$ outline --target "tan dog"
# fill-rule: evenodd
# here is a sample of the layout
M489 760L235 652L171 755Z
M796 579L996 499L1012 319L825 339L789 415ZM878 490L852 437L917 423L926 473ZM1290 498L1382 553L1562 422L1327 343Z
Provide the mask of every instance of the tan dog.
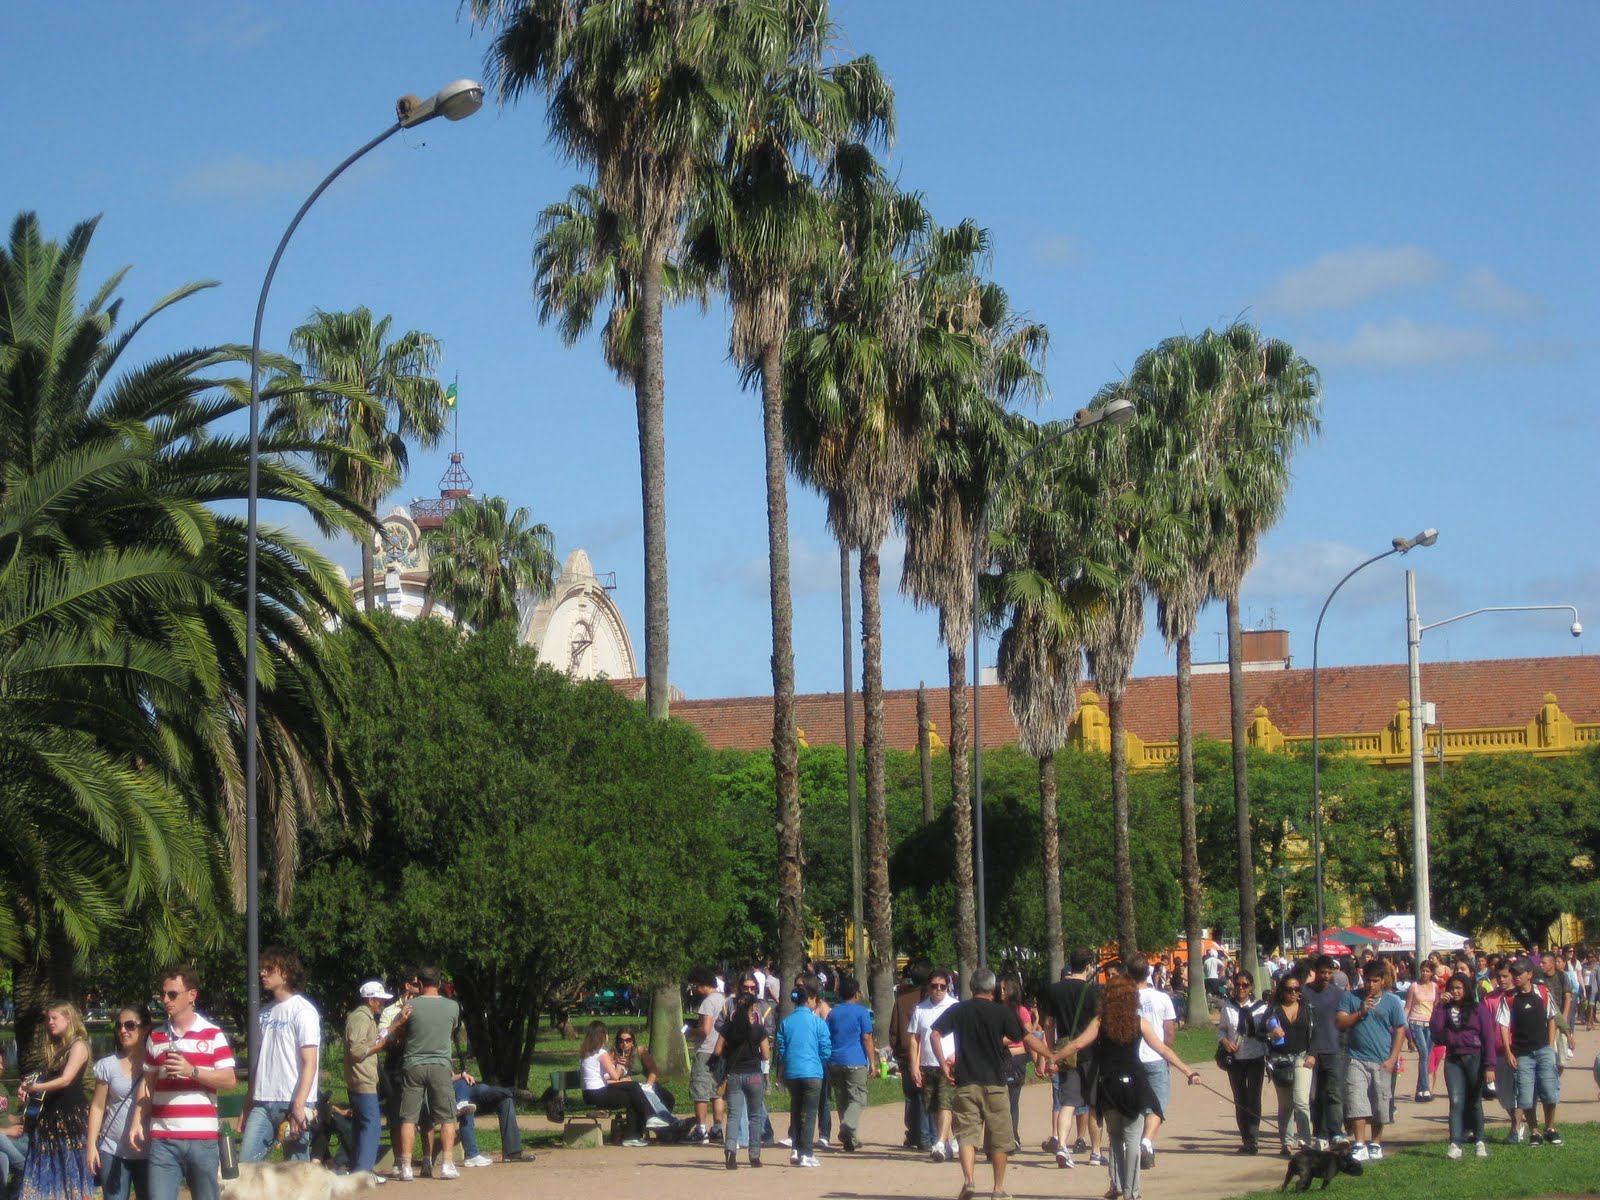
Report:
M340 1176L320 1164L308 1162L240 1163L238 1179L222 1179L220 1187L220 1200L341 1200L384 1183L382 1178L366 1172Z

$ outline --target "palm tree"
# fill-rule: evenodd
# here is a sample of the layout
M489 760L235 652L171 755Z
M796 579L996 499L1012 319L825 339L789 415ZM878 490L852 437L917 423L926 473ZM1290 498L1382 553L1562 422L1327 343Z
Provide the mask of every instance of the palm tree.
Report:
M0 940L22 936L29 970L62 969L145 897L171 922L182 905L199 912L226 888L220 864L230 859L236 899L243 896L243 620L246 547L244 521L214 508L246 495L249 457L244 439L216 430L248 403L244 381L212 374L243 359L238 349L181 351L133 368L122 366L124 351L149 318L207 285L181 287L120 332L119 271L80 306L77 286L96 222L82 222L61 245L46 241L33 214L21 215L0 260L0 571L0 818L19 845L48 846L44 856L22 855L0 889ZM298 539L270 527L262 530L260 682L263 813L275 840L271 866L282 905L292 885L300 824L331 809L359 824L366 810L347 764L328 732L342 699L326 629L337 621L363 628L338 570ZM299 507L325 532L351 533L365 525L360 505L291 465L297 457L336 456L339 448L278 430L262 441L261 496ZM196 930L155 929L158 947L171 948Z
M390 315L376 321L371 311L365 305L348 312L316 311L290 334L290 350L299 357L308 387L281 398L271 409L266 429L288 429L354 453L331 451L317 457L317 465L335 487L368 510L375 510L382 497L403 479L408 467L408 443L414 442L425 449L436 446L445 429L448 410L444 392L435 375L440 353L439 343L430 335L413 329L389 341ZM370 614L376 607L374 547L370 530L360 536L363 606Z
M714 4L672 0L470 0L474 23L495 28L485 68L503 103L513 102L530 90L544 93L551 136L563 153L590 171L603 208L619 216L639 242L632 280L637 289L639 364L635 376L644 517L647 704L652 715L665 719L669 708L663 344L664 271L670 254L681 241L685 212L699 168L713 157L748 86L760 78L783 28L780 9L754 0Z
M1209 560L1211 593L1224 599L1227 608L1233 767L1236 805L1241 937L1245 968L1255 970L1258 964L1255 910L1256 892L1245 755L1246 716L1243 693L1239 591L1256 555L1260 537L1280 517L1290 483L1290 463L1296 447L1319 430L1320 377L1316 369L1286 342L1264 338L1256 328L1240 321L1219 334L1228 369L1222 383L1221 456L1213 510L1213 526L1218 532L1218 552Z
M927 398L895 387L904 377L917 298L904 251L927 223L918 200L897 193L865 147L849 147L838 156L830 181L832 221L840 233L840 250L809 295L805 323L787 338L784 359L786 448L799 477L825 497L830 529L842 547L858 551L862 607L863 746L866 781L866 920L870 937L869 986L878 1030L886 1032L893 1003L894 975L882 694L880 556L895 502L909 484L911 459L929 415L914 406Z
M457 620L480 630L494 624L519 618L518 600L525 592L537 600L548 594L554 584L557 564L551 531L544 524L530 525L528 509L521 507L510 513L504 497L490 496L480 500L468 500L453 510L440 528L426 531L422 542L429 556L429 604L436 596L445 600Z
M978 277L978 263L989 256L988 234L969 221L949 230L933 229L918 259L917 278L921 295L920 329L923 339L964 342L958 354L941 350L927 357L936 370L912 384L928 393L938 416L926 426L914 460L911 486L896 506L907 539L902 588L918 603L937 607L947 655L957 960L963 980L977 964L973 853L974 835L968 764L968 713L966 647L971 633L974 537L987 500L1009 459L1003 416L1006 406L1019 397L1041 398L1047 390L1039 368L1049 339L1043 327L1017 318L1003 289ZM944 363L959 368L955 373L939 370Z
M807 169L830 162L841 142L887 143L893 128L893 95L870 57L823 67L821 57L833 40L826 2L790 0L787 15L791 39L782 58L770 61L757 85L742 97L740 116L726 137L718 160L701 176L689 241L690 260L703 274L722 278L731 310L730 354L748 382L759 383L765 454L774 707L773 750L778 830L778 960L785 979L799 973L805 960L804 875L797 737L794 715L794 664L783 408L783 343L792 326L799 281L815 272L831 239L826 206Z

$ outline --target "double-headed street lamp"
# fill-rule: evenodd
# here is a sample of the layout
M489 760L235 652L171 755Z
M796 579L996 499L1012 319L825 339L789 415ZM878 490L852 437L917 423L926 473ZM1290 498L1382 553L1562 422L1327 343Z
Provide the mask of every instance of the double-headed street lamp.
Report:
M983 772L982 763L980 641L981 621L979 587L983 565L986 558L989 513L994 500L1027 462L1042 450L1074 433L1098 424L1121 425L1137 416L1133 401L1119 396L1097 409L1079 409L1072 423L1043 439L1015 461L987 497L974 532L973 549L972 639L972 678L973 802L977 967L987 966L986 882L983 831Z
M1348 572L1330 592L1321 609L1314 632L1312 674L1312 790L1316 952L1321 955L1325 928L1323 851L1322 846L1322 814L1319 777L1320 747L1318 715L1318 655L1321 625L1330 604L1337 593L1352 577L1366 567L1395 554L1404 555L1417 546L1432 546L1437 540L1438 530L1429 528L1411 538L1395 537L1389 549L1362 562Z
M1560 604L1482 607L1425 625L1420 623L1417 609L1414 572L1406 571L1410 727L1410 763L1412 784L1413 814L1414 943L1417 962L1424 960L1431 951L1431 897L1425 778L1423 764L1424 715L1421 698L1420 663L1421 636L1425 631L1488 612L1568 611L1573 617L1569 630L1573 637L1581 637L1582 629L1576 606Z
M463 79L450 84L425 101L408 95L397 101L395 122L340 163L321 181L295 214L277 246L261 288L256 309L250 357L250 381L247 510L245 710L246 893L248 1022L249 1066L254 1071L259 1038L259 893L257 651L258 619L257 595L260 406L260 346L265 304L276 271L287 244L310 207L347 168L403 128L411 128L438 117L457 122L480 109L484 93L480 83Z

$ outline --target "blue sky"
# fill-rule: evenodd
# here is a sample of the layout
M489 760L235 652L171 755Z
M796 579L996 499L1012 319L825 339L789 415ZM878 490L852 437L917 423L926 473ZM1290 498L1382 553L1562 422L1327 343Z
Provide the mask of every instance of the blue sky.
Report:
M1053 334L1043 419L1067 415L1160 338L1244 316L1303 351L1324 372L1324 435L1299 453L1290 501L1244 591L1246 625L1290 628L1296 662L1308 665L1317 609L1344 569L1426 525L1442 530L1438 546L1412 554L1425 622L1484 605L1571 603L1600 631L1600 572L1594 549L1599 301L1594 224L1600 99L1590 60L1600 9L1591 3L1358 5L986 3L942 0L833 0L844 52L875 54L898 91L897 171L946 224L969 216L992 231L995 278ZM390 122L394 98L480 73L484 43L447 3L95 3L19 6L10 14L0 56L13 98L0 211L35 210L52 237L101 212L91 276L129 264L129 312L194 278L223 284L158 319L135 344L147 358L177 346L248 340L255 296L272 249L297 204L331 166ZM528 294L534 217L581 177L549 149L537 100L396 136L321 199L290 247L269 301L264 341L276 349L313 308L368 307L444 340L446 376L461 380L461 445L480 494L502 493L610 572L642 660L641 531L632 397L611 379L592 340L570 349L537 322ZM727 363L724 313L671 313L667 355L672 680L693 698L770 690L762 457L757 403ZM838 560L817 498L791 486L798 672L803 691L839 689ZM1324 625L1324 663L1404 661L1403 565L1391 558L1344 589ZM1558 614L1478 617L1428 636L1423 661L1582 652ZM885 680L893 688L944 681L935 618L892 596L885 607ZM419 455L398 499L434 494L447 448ZM1216 658L1224 614L1211 607L1199 619L1196 659ZM1137 664L1143 675L1170 671L1170 656L1152 633ZM888 547L884 591L898 582L897 547Z

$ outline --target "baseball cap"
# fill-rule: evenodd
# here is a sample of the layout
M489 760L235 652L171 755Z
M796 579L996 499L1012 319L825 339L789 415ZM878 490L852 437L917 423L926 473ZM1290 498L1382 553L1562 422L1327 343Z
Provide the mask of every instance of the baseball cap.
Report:
M365 999L376 998L386 1000L394 999L392 994L388 992L380 981L374 980L362 984L359 990L360 998Z

